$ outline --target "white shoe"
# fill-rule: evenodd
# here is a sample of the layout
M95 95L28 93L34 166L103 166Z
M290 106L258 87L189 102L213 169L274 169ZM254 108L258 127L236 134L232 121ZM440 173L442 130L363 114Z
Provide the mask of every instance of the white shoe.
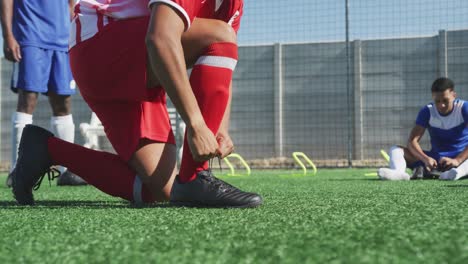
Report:
M439 178L441 180L456 180L460 177L456 177L458 176L458 171L457 173L456 169L453 168L449 170L442 173L441 174Z
M381 180L389 180L393 181L404 180L410 180L410 175L405 172L398 172L398 171L387 168L380 168L378 171L378 175Z

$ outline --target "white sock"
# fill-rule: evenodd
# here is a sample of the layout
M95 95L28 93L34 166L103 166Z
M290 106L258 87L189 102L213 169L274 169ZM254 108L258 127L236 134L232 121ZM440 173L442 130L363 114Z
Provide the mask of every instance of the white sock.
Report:
M458 180L458 179L467 175L468 175L468 160L466 160L460 164L455 170L457 171L457 177L453 180Z
M403 173L405 172L406 168L406 162L404 158L404 150L400 147L396 146L392 146L389 151L389 155L390 159L389 164L390 169Z
M74 126L73 118L71 114L64 116L52 116L50 120L50 126L51 130L55 135L56 136L61 139L69 142L74 143L75 131L75 124ZM63 174L66 170L66 167L60 167L59 169Z
M378 175L381 180L388 180L392 181L405 180L410 180L410 175L404 171L402 172L393 169L385 168L380 168L378 171Z
M439 179L444 180L457 180L467 175L468 173L468 160L465 160L464 162L460 164L457 168L453 168L448 171L443 172L440 176Z
M12 148L11 153L11 165L10 172L15 168L16 164L17 157L19 145L23 130L26 125L34 123L33 122L33 116L29 114L20 112L15 112L12 116L11 123L12 121L11 147Z

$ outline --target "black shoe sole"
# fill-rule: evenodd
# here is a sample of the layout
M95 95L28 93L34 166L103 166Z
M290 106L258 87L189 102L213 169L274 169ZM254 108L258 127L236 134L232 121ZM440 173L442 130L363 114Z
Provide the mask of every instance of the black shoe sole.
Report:
M12 188L13 185L11 176L10 175L7 177L6 184L5 182L6 187L11 188Z
M169 203L173 206L180 207L200 208L223 208L227 209L232 208L253 208L258 207L262 205L262 201L249 203L247 204L233 206L235 205L210 205L201 203L193 202L182 202L172 201Z

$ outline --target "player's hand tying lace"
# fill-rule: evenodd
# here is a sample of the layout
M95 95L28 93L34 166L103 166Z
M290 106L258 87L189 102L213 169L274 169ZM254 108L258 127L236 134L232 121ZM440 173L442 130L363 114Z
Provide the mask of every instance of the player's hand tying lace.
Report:
M210 129L204 124L196 127L187 127L187 140L194 160L200 162L208 160L214 157L219 155L219 150L218 143L214 135Z
M221 130L216 134L216 138L219 145L219 155L218 157L222 159L231 154L234 150L234 145L232 140L227 131L221 131Z

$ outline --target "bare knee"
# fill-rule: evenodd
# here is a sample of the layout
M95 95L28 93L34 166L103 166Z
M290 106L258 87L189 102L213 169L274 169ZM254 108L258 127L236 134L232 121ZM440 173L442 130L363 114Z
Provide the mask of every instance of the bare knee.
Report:
M222 21L216 20L214 23L215 26L212 32L211 38L210 40L210 44L215 43L222 42L226 42L237 43L237 38L236 34L234 30L231 26L226 23Z

